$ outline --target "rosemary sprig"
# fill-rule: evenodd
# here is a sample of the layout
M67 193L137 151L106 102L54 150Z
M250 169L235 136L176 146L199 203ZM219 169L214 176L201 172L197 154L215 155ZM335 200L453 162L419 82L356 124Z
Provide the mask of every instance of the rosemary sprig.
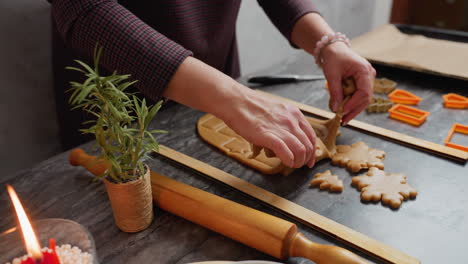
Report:
M130 81L130 75L120 75L115 72L108 76L101 76L99 72L99 62L102 52L102 48L96 48L94 52L94 68L81 61L75 60L79 67L67 67L67 69L77 71L88 77L83 83L71 82L71 88L66 92L71 92L70 103L73 109L79 108L97 118L83 123L91 126L80 131L89 134L94 134L101 151L99 158L106 160L110 165L109 169L101 176L117 183L130 181L138 178L145 173L143 162L152 150L158 149L158 143L153 134L167 132L162 130L154 130L148 131L148 126L154 118L162 105L162 100L152 106L148 106L145 99L140 99L133 93L126 92L127 88L136 83L136 81Z

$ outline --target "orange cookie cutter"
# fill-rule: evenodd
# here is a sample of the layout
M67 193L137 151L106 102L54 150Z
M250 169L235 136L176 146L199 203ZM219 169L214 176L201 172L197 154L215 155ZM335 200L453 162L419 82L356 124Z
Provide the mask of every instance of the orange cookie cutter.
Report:
M452 138L454 133L459 133L463 134L468 135L468 125L464 125L456 123L454 124L453 124L451 129L449 133L444 142L446 146L464 151L468 152L468 146L464 146L459 144L456 144L452 142L451 141Z
M388 95L391 101L395 102L395 103L412 105L416 105L423 99L407 91L399 89L396 89L393 91Z
M388 116L390 117L397 120L405 122L412 125L419 126L423 123L424 123L427 118L430 114L429 112L412 107L400 104L395 104L389 111L390 115Z
M442 96L444 101L444 106L448 108L454 108L461 109L468 108L468 98L454 93L449 93Z

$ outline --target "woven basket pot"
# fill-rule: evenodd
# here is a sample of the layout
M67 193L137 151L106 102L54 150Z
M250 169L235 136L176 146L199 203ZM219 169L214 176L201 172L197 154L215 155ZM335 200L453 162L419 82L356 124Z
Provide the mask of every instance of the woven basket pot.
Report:
M116 225L123 231L129 233L142 231L150 225L154 217L150 173L149 169L146 165L146 172L144 176L139 178L139 179L124 183L113 183L107 180L104 180L108 195L111 204Z

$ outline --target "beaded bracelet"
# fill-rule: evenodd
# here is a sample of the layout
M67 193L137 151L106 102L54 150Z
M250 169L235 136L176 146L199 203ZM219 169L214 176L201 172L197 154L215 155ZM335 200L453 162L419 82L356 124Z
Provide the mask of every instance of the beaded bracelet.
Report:
M349 48L350 46L350 42L348 38L343 34L339 32L331 34L325 35L317 42L313 52L313 56L315 57L315 61L317 65L321 67L323 63L323 60L321 56L322 49L331 44L339 41L344 42Z

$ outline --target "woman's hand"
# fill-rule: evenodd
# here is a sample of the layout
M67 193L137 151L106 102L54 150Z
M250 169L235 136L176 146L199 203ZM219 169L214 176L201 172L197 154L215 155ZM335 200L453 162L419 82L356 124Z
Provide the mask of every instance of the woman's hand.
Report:
M297 107L269 98L265 98L252 90L246 90L242 99L232 103L230 107L226 107L226 111L233 111L229 114L224 116L224 120L229 127L250 142L256 145L268 148L274 152L279 159L287 166L297 168L307 165L313 167L315 160L315 132L307 121L302 113Z
M328 82L330 97L330 102L331 110L335 112L338 110L338 106L342 103L343 97L342 80L349 78L353 78L356 86L356 91L349 101L344 106L342 123L346 124L366 108L372 99L374 82L376 71L369 62L354 52L345 44L341 42L335 42L323 48L321 55L323 62L323 70Z

